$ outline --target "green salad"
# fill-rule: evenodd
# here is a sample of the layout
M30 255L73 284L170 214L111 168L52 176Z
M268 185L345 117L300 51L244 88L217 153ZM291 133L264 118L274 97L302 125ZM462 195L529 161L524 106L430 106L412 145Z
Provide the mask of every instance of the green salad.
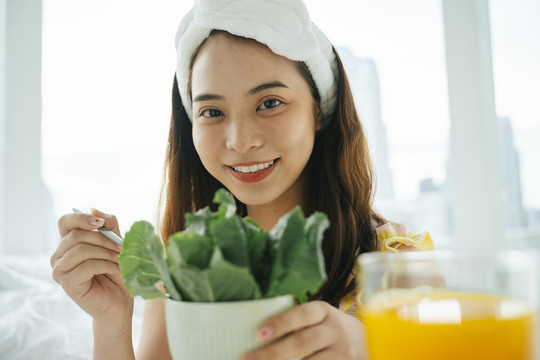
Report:
M249 300L292 294L300 302L306 302L309 295L318 291L327 278L322 247L323 233L329 226L329 220L325 214L317 212L305 219L300 207L295 208L280 219L270 232L265 231L249 218L241 218L236 213L236 204L232 195L224 189L219 189L215 194L213 201L220 206L215 213L206 207L194 213L185 213L186 230L170 235L166 250L151 224L145 221L135 222L125 236L119 262L125 285L133 297L139 295L146 299L167 296L174 300L197 302L215 302ZM163 282L167 295L158 290L155 285L159 280Z

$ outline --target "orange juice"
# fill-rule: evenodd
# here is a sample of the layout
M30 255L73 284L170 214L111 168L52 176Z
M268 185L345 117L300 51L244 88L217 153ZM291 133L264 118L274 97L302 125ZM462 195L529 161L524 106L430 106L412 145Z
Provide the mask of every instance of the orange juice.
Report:
M366 306L365 319L370 360L421 360L426 359L441 360L450 359L454 360L483 359L534 360L536 356L535 342L536 338L536 311L524 302L510 298L496 295L454 292L442 290L418 292L393 290L382 296L374 296Z

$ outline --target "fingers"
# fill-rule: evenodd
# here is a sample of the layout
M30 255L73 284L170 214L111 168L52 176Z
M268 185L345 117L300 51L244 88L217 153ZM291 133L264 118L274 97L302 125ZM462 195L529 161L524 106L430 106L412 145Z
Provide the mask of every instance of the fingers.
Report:
M278 338L291 332L297 330L317 324L323 321L327 315L331 305L321 301L313 301L300 306L297 306L268 320L259 328L258 333L259 338L266 341L272 340Z
M118 253L121 251L121 247L103 235L96 231L89 231L78 229L73 229L64 237L51 257L50 262L53 269L56 267L58 261L65 256L68 251L79 244L88 244L94 246L103 248Z
M72 271L75 267L84 262L90 260L106 260L116 264L118 264L118 252L99 246L92 245L87 243L78 243L72 247L56 262L53 273L61 274Z
M330 310L330 305L321 301L314 301L303 305L295 307L266 321L258 330L258 337L262 340L268 341L280 338L281 339L271 344L256 350L246 355L245 359L249 359L254 358L259 360L268 359L277 359L298 357L321 349L332 343L334 335L327 330L331 329L327 326L315 326L325 320Z
M95 210L92 214L77 213L64 215L59 220L58 225L62 238L56 250L51 257L51 265L53 269L53 279L60 284L66 293L86 312L96 319L109 318L113 316L117 317L119 313L125 313L125 309L132 307L132 299L124 285L118 258L123 248L96 230L104 227L119 233L116 217Z
M352 348L344 349L340 349L336 347L330 347L303 358L305 360L317 360L336 359L340 359L347 360L345 359L363 360L367 360L367 352L363 351L359 352Z
M158 280L154 285L156 288L158 290L165 295L167 295L167 291L162 280Z
M112 215L106 214L93 208L92 214L78 213L67 214L61 217L58 222L58 227L62 240L56 250L51 257L50 262L53 268L58 260L71 248L80 242L84 242L109 249L119 252L122 249L104 236L92 230L94 230L104 227L113 231L118 235L120 235L117 219Z
M114 215L109 214L105 213L93 208L92 210L91 208L91 215L101 218L105 221L103 226L107 229L112 231L117 235L121 237L120 231L117 219Z
M67 294L76 300L84 296L88 291L92 285L92 279L99 275L110 275L110 278L119 276L120 270L118 265L110 261L92 259L79 264L75 268L68 272L60 273L55 270L53 272L53 277L65 290Z
M75 229L92 230L98 229L105 224L105 219L92 215L82 213L64 214L58 221L58 226L60 234L62 238L68 234L71 231Z
M334 321L329 321L333 329L332 334L334 337L334 343L311 354L304 359L314 360L333 359L347 359L364 360L368 359L368 355L366 341L365 327L359 320L354 317L335 309L335 314Z
M74 270L83 263L93 260L106 261L118 266L118 256L120 249L118 246L102 235L96 232L92 232L77 229L73 230L64 238L55 252L51 257L51 265L53 269L53 279L62 285L61 279L67 274Z
M365 334L361 332L358 337L354 337L348 341L341 341L311 354L303 359L310 360L340 359L346 360L350 359L359 360L368 360L368 353L364 338ZM349 334L354 331L349 330Z
M258 335L264 340L276 340L261 348L255 350L245 355L243 360L252 359L262 360L271 359L285 359L301 357L311 359L365 359L364 329L360 321L350 315L346 314L322 301L314 301L307 304L301 305L268 320L259 328Z
M258 360L283 359L299 358L308 354L318 353L322 352L336 341L336 334L329 326L311 326L293 333L278 341L250 353L247 358L253 357ZM343 359L340 356L335 358Z

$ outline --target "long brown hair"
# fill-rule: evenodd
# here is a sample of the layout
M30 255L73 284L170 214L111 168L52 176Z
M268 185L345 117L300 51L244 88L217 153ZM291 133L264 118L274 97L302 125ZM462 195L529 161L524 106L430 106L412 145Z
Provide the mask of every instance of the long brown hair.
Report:
M337 109L328 126L317 134L311 156L306 166L307 189L310 201L304 209L306 216L317 210L327 214L332 225L325 233L323 244L328 280L318 293L311 296L312 299L322 299L336 306L344 296L355 287L354 281L346 285L353 270L357 256L361 253L375 250L375 226L385 221L372 209L373 171L364 130L357 114L347 77L340 59L336 52L339 72ZM161 215L160 235L165 243L169 236L185 227L184 214L208 206L215 209L212 199L214 192L223 185L206 171L194 147L192 136L192 125L182 104L175 76L172 92L172 112L166 156L162 193L160 201ZM307 81L314 99L318 102L318 91L309 71L304 63L298 62L298 70ZM241 216L247 215L245 205L238 202L238 211Z

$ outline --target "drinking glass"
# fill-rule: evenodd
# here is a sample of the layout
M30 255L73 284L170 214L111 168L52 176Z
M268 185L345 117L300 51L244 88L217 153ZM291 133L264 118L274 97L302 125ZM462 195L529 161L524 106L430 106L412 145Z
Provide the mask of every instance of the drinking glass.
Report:
M370 360L420 360L424 359L451 360L483 359L536 360L537 314L539 287L539 254L534 251L503 250L499 251L473 250L450 251L378 252L361 254L358 259L359 270L357 276L360 291L359 300L365 323Z

